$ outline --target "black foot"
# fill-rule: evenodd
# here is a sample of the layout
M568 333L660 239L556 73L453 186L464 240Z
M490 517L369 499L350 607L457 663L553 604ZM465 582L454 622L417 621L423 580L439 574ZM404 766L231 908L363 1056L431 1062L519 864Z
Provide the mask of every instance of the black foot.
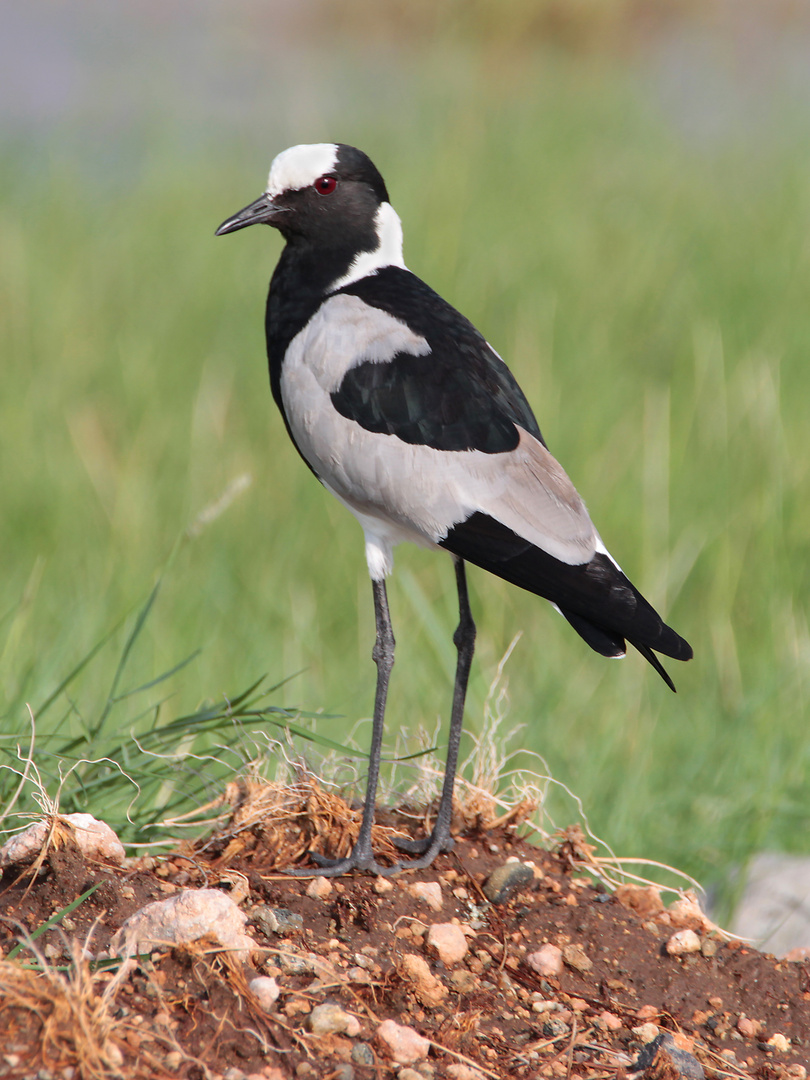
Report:
M416 856L426 855L435 846L433 857L440 852L451 852L456 844L451 836L437 837L432 834L421 839L416 840L401 838L395 838L393 842L396 848L404 853Z
M312 876L337 877L355 870L366 872L379 876L387 877L398 873L401 868L399 864L385 867L377 863L371 852L358 851L356 847L348 857L341 859L334 859L315 852L310 852L308 857L316 864L317 869L302 867L288 868L285 872L293 876Z

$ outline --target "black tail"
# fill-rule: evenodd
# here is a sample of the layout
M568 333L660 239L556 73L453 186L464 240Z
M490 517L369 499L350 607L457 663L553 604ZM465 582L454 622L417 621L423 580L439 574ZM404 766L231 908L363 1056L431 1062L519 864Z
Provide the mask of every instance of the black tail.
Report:
M628 641L646 658L674 692L674 685L653 651L680 660L690 660L693 654L690 645L666 624L626 577L606 555L598 553L586 564L571 565L556 559L487 515L476 512L466 521L454 527L440 544L456 555L554 603L578 633L596 651L608 657L623 656Z

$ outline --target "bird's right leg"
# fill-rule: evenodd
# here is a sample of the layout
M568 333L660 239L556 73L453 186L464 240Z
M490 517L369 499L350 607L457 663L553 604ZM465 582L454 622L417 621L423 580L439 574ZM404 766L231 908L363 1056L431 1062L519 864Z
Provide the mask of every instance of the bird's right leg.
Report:
M389 875L397 871L398 866L382 867L375 861L371 845L372 829L381 758L385 711L390 675L394 662L395 640L393 634L384 579L372 581L374 599L376 634L372 657L377 667L377 680L367 783L361 825L357 840L350 855L342 859L333 859L314 852L310 852L310 857L318 866L320 876L338 876L352 870L364 870L381 875ZM312 874L311 870L296 867L286 872L297 875Z

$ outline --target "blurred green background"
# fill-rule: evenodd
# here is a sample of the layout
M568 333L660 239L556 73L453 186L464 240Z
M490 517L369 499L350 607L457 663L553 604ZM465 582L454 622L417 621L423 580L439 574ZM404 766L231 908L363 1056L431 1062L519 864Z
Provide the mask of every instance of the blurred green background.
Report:
M407 264L475 321L519 377L550 446L581 491L609 548L640 589L695 648L693 663L668 665L679 691L673 697L639 656L605 664L543 603L473 569L470 575L479 642L468 704L468 732L481 731L486 694L514 634L523 633L505 668L510 703L498 737L543 756L552 775L580 797L593 828L621 854L667 860L712 885L756 849L808 850L808 775L810 371L810 25L792 5L558 2L338 3L6 0L0 15L0 304L0 556L0 764L19 769L16 746L29 743L29 705L37 720L36 762L53 796L59 760L108 756L151 781L124 820L133 789L110 766L80 767L60 793L65 809L89 808L140 840L147 822L206 800L256 747L228 719L196 739L193 724L160 744L162 752L202 754L149 773L132 738L241 692L262 675L279 684L269 703L343 718L321 720L320 731L341 740L371 711L373 614L359 526L316 484L289 444L266 384L262 305L281 241L269 228L215 241L214 227L261 192L271 157L293 142L342 140L364 148L382 171L405 228ZM454 667L455 587L449 559L400 547L390 593L398 650L388 714L391 736L446 721ZM561 826L579 816L569 797L552 787L547 810ZM142 626L134 620L159 576L162 587ZM19 777L0 771L1 804L7 806ZM130 694L199 651L169 679ZM30 785L14 810L31 808Z

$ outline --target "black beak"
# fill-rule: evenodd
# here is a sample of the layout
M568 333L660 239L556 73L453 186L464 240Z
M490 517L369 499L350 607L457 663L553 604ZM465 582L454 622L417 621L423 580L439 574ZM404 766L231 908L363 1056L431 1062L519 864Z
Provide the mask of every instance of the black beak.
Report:
M265 192L252 203L224 221L217 229L215 233L216 236L227 234L257 223L274 224L274 219L285 212L285 208L273 204L272 197Z

